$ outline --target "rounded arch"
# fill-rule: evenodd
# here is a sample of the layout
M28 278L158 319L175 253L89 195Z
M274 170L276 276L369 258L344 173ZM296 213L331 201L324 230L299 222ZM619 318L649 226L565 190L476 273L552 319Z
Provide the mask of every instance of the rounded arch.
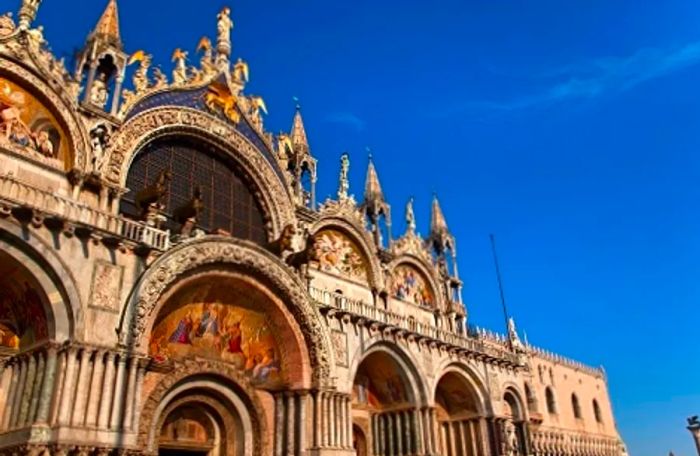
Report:
M157 448L159 432L169 414L184 404L191 403L205 404L214 409L225 410L231 413L237 435L243 436L243 441L238 443L236 452L231 454L250 456L260 454L267 454L270 450L269 445L264 438L267 433L265 410L252 385L234 369L220 363L197 363L197 365L177 365L171 374L163 377L146 399L143 406L139 425L139 446L153 454Z
M367 263L368 271L368 282L373 291L378 292L384 290L385 285L381 271L382 269L371 235L356 221L339 214L329 214L322 217L310 227L310 235L314 236L326 230L334 230L339 231L348 237L357 246Z
M409 397L407 399L415 405L426 405L430 403L426 384L422 379L426 377L418 369L418 365L409 353L399 346L380 339L373 341L368 341L367 348L364 350L360 347L354 355L349 368L349 377L350 385L353 385L362 364L368 358L373 355L382 354L388 357L398 368L403 375L403 379L407 385Z
M262 248L249 242L221 236L206 236L171 249L159 258L144 274L133 289L124 308L119 331L121 343L143 354L147 351L150 331L159 312L165 303L164 297L185 277L212 266L250 277L269 289L271 293L276 294L297 323L305 341L312 372L312 380L317 386L328 381L334 361L328 329L321 323L321 317L317 309L310 304L311 300L302 282L281 260Z
M53 249L48 246L41 240L31 235L24 237L20 227L4 219L0 219L0 252L27 270L41 289L42 293L47 298L43 302L44 311L48 319L49 337L58 342L62 342L76 338L83 328L81 302L75 280L61 259L55 254Z
M461 362L448 361L436 371L440 374L435 376L434 383L431 389L433 398L437 397L441 379L448 375L453 376L461 380L471 393L475 394L477 411L481 416L489 416L493 414L493 408L486 384L476 371L471 367Z
M558 413L557 410L557 404L555 395L553 389L548 385L545 389L545 395L547 410L548 413L553 415Z
M128 120L113 137L107 152L108 156L105 177L115 185L125 187L129 169L136 155L150 142L156 139L172 136L183 136L206 142L217 147L235 161L250 178L260 193L260 203L270 218L271 230L274 237L279 235L284 227L294 222L294 206L288 187L273 166L251 142L239 132L219 119L194 109L178 106L180 107L161 107L145 111Z
M603 423L603 420L600 406L597 400L598 399L593 399L592 402L592 406L594 414L594 417L597 423Z
M88 162L87 155L91 148L88 134L72 106L74 101L69 99L66 91L55 90L46 81L44 77L37 75L32 71L13 61L0 57L0 77L4 77L16 83L42 103L45 108L54 116L60 127L64 130L67 142L64 148L70 156L64 157L64 170L76 169L85 170Z
M388 264L386 270L388 271L387 286L393 292L393 286L394 274L397 268L405 265L418 271L427 282L427 284L430 288L435 301L433 306L438 309L444 309L445 305L441 288L435 274L435 270L423 260L411 254L403 254L396 258Z
M575 419L583 419L581 407L579 399L576 393L572 393L571 398L571 403L573 415Z
M504 407L503 414L516 422L524 422L527 418L527 410L524 405L523 396L514 386L510 386L505 389L503 396L503 401Z

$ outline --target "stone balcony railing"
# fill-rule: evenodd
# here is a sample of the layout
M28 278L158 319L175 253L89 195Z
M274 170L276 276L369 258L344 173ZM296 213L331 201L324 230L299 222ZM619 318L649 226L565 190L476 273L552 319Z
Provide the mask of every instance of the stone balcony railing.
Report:
M490 344L485 344L482 340L439 328L433 325L423 323L416 320L370 304L360 300L352 299L337 293L310 287L309 291L316 304L323 310L344 313L354 317L365 319L369 325L376 324L384 329L400 331L419 339L423 339L447 346L466 353L518 367L522 364L517 355L505 347L501 348Z
M553 454L565 456L578 456L582 455L601 456L622 456L627 454L624 446L618 438L595 435L584 434L556 429L540 428L533 431L531 435L531 440L532 452L534 456L547 456Z
M126 219L97 209L86 204L48 190L38 188L17 178L13 174L0 175L0 201L6 201L10 209L23 208L39 213L44 219L51 218L104 232L159 250L167 250L170 245L170 235L169 231L157 229L140 222Z

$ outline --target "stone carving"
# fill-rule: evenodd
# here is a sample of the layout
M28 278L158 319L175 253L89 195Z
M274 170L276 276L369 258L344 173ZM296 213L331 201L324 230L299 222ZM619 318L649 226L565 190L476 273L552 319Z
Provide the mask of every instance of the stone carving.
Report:
M98 73L97 78L93 82L90 95L90 102L97 107L103 109L106 105L108 98L109 94L107 86L106 75L105 73Z
M229 7L224 7L217 17L217 50L221 59L225 62L227 62L232 50L231 36L231 32L234 26L234 24L230 16L231 11Z
M208 37L203 37L200 41L197 48L197 52L201 52L202 56L200 60L200 69L203 79L210 79L218 73L214 60L213 53L213 49L211 41Z
M341 168L339 180L338 199L342 201L349 198L349 169L350 165L349 154L345 153L341 156Z
M110 139L111 133L111 128L105 124L99 124L90 131L92 150L91 171L96 174L101 174L105 161L105 150Z
M92 291L91 306L115 312L120 311L120 303L119 294L121 286L123 267L106 262L98 261L95 265L93 275Z
M233 264L262 277L280 293L300 326L305 339L312 366L313 380L316 385L321 385L330 380L330 368L333 358L330 353L331 341L316 308L311 306L311 300L299 278L292 275L283 263L262 248L232 238L208 237L184 245L170 251L152 265L135 289L142 290L138 296L134 296L125 316L128 320L123 322L120 337L122 343L145 351L147 347L146 332L155 317L159 299L163 292L183 275L190 271L213 264Z
M332 340L335 351L336 357L336 365L344 367L348 367L349 362L348 359L348 348L347 335L342 331L332 330L330 335Z
M12 18L12 13L7 13L0 16L0 38L8 36L13 34L16 27L14 22Z
M186 64L188 53L177 47L172 56L172 60L175 64L172 74L174 86L180 86L185 85L188 81L187 66Z

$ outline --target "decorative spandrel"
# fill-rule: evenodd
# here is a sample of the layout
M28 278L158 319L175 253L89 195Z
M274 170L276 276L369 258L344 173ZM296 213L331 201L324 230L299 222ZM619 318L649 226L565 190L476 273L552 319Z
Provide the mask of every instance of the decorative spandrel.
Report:
M409 265L401 264L394 269L391 275L391 295L395 298L407 302L426 307L433 307L435 303L435 299L434 294L427 280L422 273L415 268Z
M0 76L0 144L5 143L23 148L29 156L39 157L58 160L69 163L69 145L65 133L50 110L33 95L9 79Z
M322 231L315 236L315 242L316 256L320 270L326 272L360 281L367 281L368 275L368 269L366 261L356 244L346 235L340 231L328 229Z

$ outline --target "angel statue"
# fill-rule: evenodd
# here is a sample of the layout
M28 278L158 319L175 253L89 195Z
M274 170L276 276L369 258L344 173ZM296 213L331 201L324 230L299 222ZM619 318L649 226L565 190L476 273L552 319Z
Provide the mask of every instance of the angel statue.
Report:
M231 11L229 7L224 7L217 17L217 50L220 56L227 60L231 53L232 48L231 41L231 31L234 26L233 22L230 16Z
M214 76L217 72L213 56L213 49L211 41L207 36L201 38L197 48L197 52L201 52L202 56L200 60L200 69L205 79Z
M153 88L156 89L160 89L168 86L168 81L167 77L158 66L157 68L154 68L154 84Z
M183 85L187 83L188 79L187 67L186 62L188 53L178 48L173 52L172 61L175 62L175 67L172 73L174 85Z
M234 81L242 84L249 81L249 67L247 63L240 58L239 58L235 64L232 74Z
M408 202L406 206L406 215L407 231L410 233L415 233L416 227L416 221L414 211L414 199L415 198L411 197Z
M262 97L258 96L249 96L251 119L256 128L262 131L263 127L263 120L261 115L261 111L266 114L268 114L267 108L265 103Z
M341 169L339 181L339 185L338 196L339 200L344 200L348 198L349 186L349 173L350 161L348 153L344 153L341 157Z
M135 70L133 77L133 82L136 93L144 93L148 88L150 83L149 82L148 71L150 67L152 58L150 54L146 54L143 50L139 50L132 55L127 65L131 65L137 62L140 62L140 66Z

